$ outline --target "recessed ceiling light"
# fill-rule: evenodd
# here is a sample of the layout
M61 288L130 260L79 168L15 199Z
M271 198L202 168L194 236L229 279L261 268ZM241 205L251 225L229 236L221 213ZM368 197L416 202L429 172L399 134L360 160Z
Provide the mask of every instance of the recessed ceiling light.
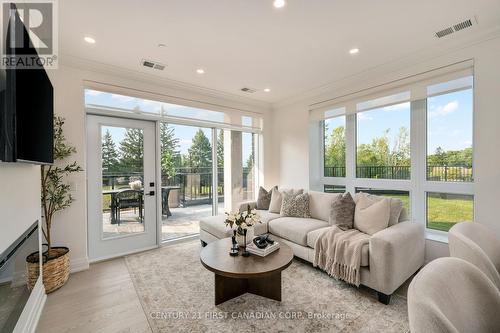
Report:
M205 70L200 68L201 69L197 69L196 72L199 74L204 74L205 72Z
M161 48L166 47L166 44L162 43L159 43L158 46L159 47Z
M95 44L96 42L94 38L87 36L83 38L85 39L84 40L88 43L91 44Z
M269 92L272 90L270 88L266 88L265 87L264 92Z
M284 7L286 3L285 0L274 0L273 5L276 8L282 8Z
M358 48L354 48L350 50L349 53L352 54L356 54L360 51L359 50Z

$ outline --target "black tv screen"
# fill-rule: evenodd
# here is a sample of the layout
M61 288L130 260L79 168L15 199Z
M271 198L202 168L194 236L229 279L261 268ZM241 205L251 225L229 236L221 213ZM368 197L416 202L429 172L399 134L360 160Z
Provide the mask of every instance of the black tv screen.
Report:
M20 67L0 69L0 119L2 123L0 127L0 159L6 162L30 162L44 164L53 164L53 87L44 67L27 69ZM29 42L24 48L7 49L6 53L10 56L23 55L38 57L36 50ZM2 41L2 45L9 45L9 29L8 27ZM9 20L16 20L16 25L23 23L17 14L12 16ZM24 39L29 41L29 36L23 25Z

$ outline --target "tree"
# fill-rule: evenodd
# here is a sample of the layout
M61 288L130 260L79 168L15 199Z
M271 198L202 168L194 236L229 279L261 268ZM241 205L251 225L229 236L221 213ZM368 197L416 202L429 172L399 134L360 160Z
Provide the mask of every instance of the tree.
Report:
M166 175L168 178L172 178L175 174L175 169L181 166L180 154L178 148L179 150L179 139L175 137L175 129L167 124L162 122L160 125L160 131L161 153L161 161L162 175Z
M332 167L345 167L345 148L346 150L345 141L345 129L342 125L333 129L331 135L327 136L328 127L325 128L325 132L326 140L329 140L325 147L325 166Z
M122 153L120 164L122 169L119 171L136 172L143 172L143 161L144 141L142 129L128 128L127 127L124 139L120 143L120 149Z
M107 128L102 140L102 146L101 150L102 154L102 167L103 171L114 172L118 170L119 166L119 155L116 149L116 146L108 129Z
M212 151L211 144L209 140L204 133L202 129L199 129L192 140L192 144L188 151L188 165L193 169L192 172L198 172L200 168L204 168L211 167L212 163Z
M218 168L223 168L224 166L224 130L219 130L219 132L217 140L217 164Z
M391 152L391 165L398 166L409 166L410 162L410 138L408 129L405 127L401 127L396 138L395 139L392 151Z

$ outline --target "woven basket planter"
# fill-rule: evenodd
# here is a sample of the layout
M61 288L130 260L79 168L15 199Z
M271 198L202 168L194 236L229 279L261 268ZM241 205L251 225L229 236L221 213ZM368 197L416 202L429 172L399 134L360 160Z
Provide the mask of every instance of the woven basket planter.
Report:
M69 277L69 249L66 247L52 247L50 258L48 255L47 251L42 253L43 263L43 282L47 294L48 294L62 287L67 281ZM28 288L31 290L34 286L39 276L39 252L35 252L26 257L27 265L27 272Z

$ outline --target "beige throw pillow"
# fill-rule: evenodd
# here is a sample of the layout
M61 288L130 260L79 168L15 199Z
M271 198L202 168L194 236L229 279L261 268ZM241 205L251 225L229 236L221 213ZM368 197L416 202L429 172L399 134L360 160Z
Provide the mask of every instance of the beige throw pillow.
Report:
M377 232L387 228L390 216L390 200L387 198L374 202L363 196L359 198L356 204L354 218L354 228L369 235L373 235Z
M393 198L381 196L360 192L354 195L354 202L357 203L360 197L364 197L373 202L373 203L387 198L390 202L391 211L390 213L389 224L387 225L391 226L396 224L400 221L400 217L404 207L402 200L397 198Z
M274 213L280 214L283 199L283 195L284 193L291 194L295 194L295 195L304 193L302 189L297 190L291 189L285 189L281 190L281 191L276 188L273 188L272 191L271 199L269 207L269 212Z

